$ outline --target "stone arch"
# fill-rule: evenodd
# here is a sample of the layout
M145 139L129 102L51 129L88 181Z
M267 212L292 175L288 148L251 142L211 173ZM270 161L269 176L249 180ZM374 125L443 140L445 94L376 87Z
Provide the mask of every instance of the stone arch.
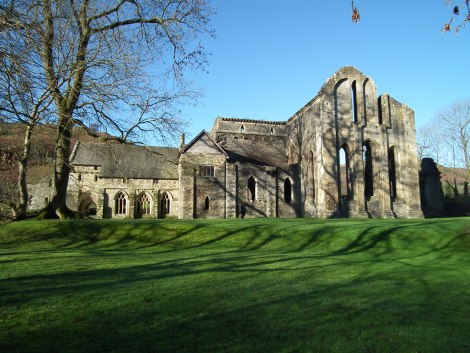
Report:
M290 178L288 176L284 181L284 201L288 204L292 203L292 184L293 184Z
M136 203L136 217L138 218L151 215L153 211L153 197L147 192L143 191L137 196Z
M114 214L117 215L127 215L128 213L128 196L124 191L120 191L115 194L114 200L115 202Z
M96 203L90 195L88 195L84 198L83 198L79 204L78 211L82 214L86 216L96 216L97 214L97 207Z
M351 108L351 88L348 79L342 79L336 83L334 92L335 100L335 113L336 125L341 120L349 121L348 117L350 116Z
M247 181L247 197L248 201L254 202L256 200L257 192L257 183L255 178L253 177L255 176L250 176Z
M366 78L364 81L363 86L363 102L364 118L364 122L367 126L368 119L372 119L376 114L376 107L377 101L375 98L375 93L374 86L370 79Z
M172 203L173 197L170 192L166 191L161 192L160 202L159 215L162 217L166 217L167 215L171 213L172 207Z

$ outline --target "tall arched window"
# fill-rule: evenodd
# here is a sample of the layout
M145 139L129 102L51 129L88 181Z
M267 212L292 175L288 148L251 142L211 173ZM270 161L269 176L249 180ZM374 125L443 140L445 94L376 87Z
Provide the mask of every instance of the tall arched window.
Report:
M292 201L292 186L290 178L286 178L284 181L284 200L285 202L290 204Z
M350 199L352 194L352 189L351 185L350 172L349 149L347 145L343 145L339 151L339 186L340 194L342 199Z
M170 213L171 209L171 199L167 191L162 194L160 205L160 212L162 215L166 215Z
M207 212L210 208L210 200L209 196L206 196L204 204L204 208Z
M148 193L144 192L142 192L137 199L137 210L136 210L138 215L150 215L151 213L152 198L151 197Z
M246 126L242 125L240 127L240 132L243 133L245 132L245 127Z
M126 195L122 192L120 192L116 195L115 202L115 214L118 215L125 215L127 212L127 199Z
M310 187L311 189L311 197L313 201L315 198L315 173L314 156L313 151L310 151L309 158L310 163L311 179Z
M392 202L396 200L397 196L396 175L396 168L395 149L393 146L389 148L388 153L388 161L389 181L390 195Z
M372 151L371 146L369 140L363 144L363 155L364 177L364 194L367 199L374 195L373 174L373 164Z
M358 122L357 101L357 94L356 81L353 81L352 85L351 86L351 105L352 121L353 123L357 123Z
M248 179L247 188L247 199L252 202L255 201L256 197L256 182L253 176L252 176Z

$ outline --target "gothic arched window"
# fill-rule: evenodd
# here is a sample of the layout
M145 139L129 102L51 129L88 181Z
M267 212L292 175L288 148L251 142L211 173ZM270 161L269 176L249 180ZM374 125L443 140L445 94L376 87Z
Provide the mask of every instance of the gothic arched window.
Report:
M171 207L171 200L169 195L168 192L164 192L162 195L160 205L160 211L162 215L166 215L170 213Z
M357 94L356 81L353 81L352 85L351 86L351 107L352 121L353 123L357 123L358 122L357 101Z
M147 193L146 192L142 192L139 196L137 200L137 214L142 215L150 215L152 211L151 210L152 200L151 196Z
M120 215L125 215L127 211L127 199L126 195L122 192L120 192L116 195L115 202L115 214Z

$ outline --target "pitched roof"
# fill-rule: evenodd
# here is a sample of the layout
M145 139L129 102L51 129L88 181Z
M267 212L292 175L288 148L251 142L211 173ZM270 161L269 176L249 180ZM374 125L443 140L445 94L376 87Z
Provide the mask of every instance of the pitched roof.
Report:
M279 139L275 141L256 139L256 142L249 138L245 139L242 138L238 139L232 139L227 145L223 147L227 152L230 161L246 162L260 165L264 165L276 167L286 167L288 164L285 143L280 143Z
M114 143L85 143L81 142L76 145L71 158L71 165L100 166L100 177L156 179L178 179L178 166L179 149L170 147L145 147L124 143L120 144Z
M202 146L196 146L200 149L201 147L207 151L211 151L209 150L216 151L222 153L225 157L229 157L228 156L225 150L204 130L202 130L191 142L184 146L184 147L181 151L181 153L185 153L190 150L193 146L197 145L198 142L202 142Z

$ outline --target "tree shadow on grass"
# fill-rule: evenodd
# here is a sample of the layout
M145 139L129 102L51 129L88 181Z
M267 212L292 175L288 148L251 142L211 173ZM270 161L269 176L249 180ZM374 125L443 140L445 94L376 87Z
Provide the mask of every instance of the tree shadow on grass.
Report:
M386 271L375 271L368 262L334 261L294 254L253 256L253 253L242 253L237 256L214 256L159 259L155 263L120 268L65 272L54 276L25 276L0 282L2 287L8 289L0 296L4 304L22 307L26 302L69 303L61 308L61 318L54 318L54 308L41 308L45 320L29 328L20 324L0 333L0 346L9 351L114 352L278 352L314 351L331 352L386 352L409 351L444 352L468 351L470 344L466 338L470 325L465 313L470 309L468 301L469 285L462 285L458 277L436 275L432 269L393 267ZM356 269L352 276L343 275L345 265ZM20 298L26 301L4 303L7 297ZM29 317L35 321L36 314Z

